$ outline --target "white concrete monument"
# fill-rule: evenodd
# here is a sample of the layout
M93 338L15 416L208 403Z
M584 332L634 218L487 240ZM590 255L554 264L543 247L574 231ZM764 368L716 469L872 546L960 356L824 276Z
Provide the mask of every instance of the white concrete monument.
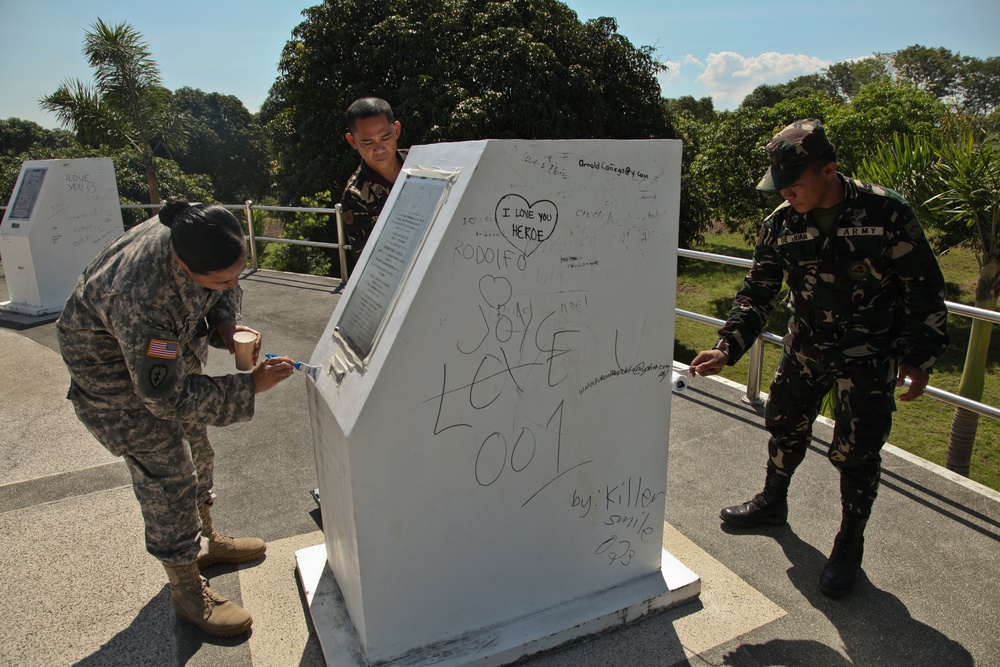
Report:
M24 161L8 207L0 224L0 248L10 300L0 304L2 310L28 315L41 315L60 312L82 271L93 258L124 231L112 158Z
M348 286L309 362L324 369L308 389L326 544L296 554L313 619L329 665L501 665L697 597L701 581L662 548L671 393L681 146L677 141L486 141L413 147Z

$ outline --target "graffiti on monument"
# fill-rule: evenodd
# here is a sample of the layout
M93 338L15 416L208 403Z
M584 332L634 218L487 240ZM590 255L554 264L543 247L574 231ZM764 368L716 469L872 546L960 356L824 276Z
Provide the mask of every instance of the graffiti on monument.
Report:
M595 206L574 209L573 191L540 193L526 187L501 196L491 211L460 216L462 232L451 248L453 266L475 264L479 277L460 288L472 297L461 300L471 326L458 327L452 355L441 363L434 394L423 401L435 409L431 428L434 437L458 439L467 453L470 474L481 489L495 489L527 511L547 493L563 499L569 519L595 524L600 535L593 546L594 556L621 567L631 564L637 544L658 539L653 510L663 500L664 490L651 487L638 473L610 483L580 485L580 472L590 469L587 479L600 478L594 453L576 444L585 436L569 415L601 406L585 404L598 385L654 374L661 382L670 376L669 350L663 350L664 359L638 360L638 344L614 327L612 340L601 339L593 323L602 316L602 302L595 300L592 271L602 269L600 255L581 252L579 240L613 227L626 254L639 252L649 233L647 221L629 223L623 214L617 220L612 193ZM599 173L596 178L625 179L642 185L649 177L636 168L556 156L526 157L524 162L570 180L574 169ZM576 212L568 222L560 220L561 208ZM580 369L602 369L582 377ZM608 368L601 359L614 359Z

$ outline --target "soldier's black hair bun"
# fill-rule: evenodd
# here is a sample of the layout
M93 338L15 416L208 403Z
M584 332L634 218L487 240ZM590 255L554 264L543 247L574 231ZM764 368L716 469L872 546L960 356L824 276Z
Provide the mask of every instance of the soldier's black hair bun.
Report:
M178 216L191 207L187 201L179 200L165 202L161 207L159 211L159 219L162 224L169 228L173 228Z
M159 214L162 224L170 228L170 240L177 255L192 272L203 275L228 268L245 256L246 250L245 238L241 224L230 211L219 205L200 203L191 204L185 201L170 201L163 204Z

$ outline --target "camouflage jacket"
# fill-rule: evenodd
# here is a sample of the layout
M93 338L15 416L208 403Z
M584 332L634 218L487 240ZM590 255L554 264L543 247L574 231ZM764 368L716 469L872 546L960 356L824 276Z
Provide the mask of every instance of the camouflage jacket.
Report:
M902 362L929 371L948 343L946 327L945 283L934 255L910 206L895 191L839 176L845 188L845 207L830 234L821 233L810 213L799 214L785 201L765 220L756 247L754 263L736 297L726 324L719 331L720 338L715 347L729 353L729 364L734 364L761 334L784 281L787 286L791 314L785 344L809 357L830 363L882 353L899 354Z
M351 253L356 258L360 255L388 197L393 184L385 179L363 161L349 179L342 195L341 203L345 232L352 247ZM407 150L398 150L397 154L401 162L405 161Z
M70 372L71 382L68 398L97 410L126 410L144 408L159 418L220 426L250 419L254 411L254 385L251 373L211 377L201 374L201 367L207 359L209 335L219 323L240 322L241 287L210 291L193 282L178 262L170 241L170 230L155 217L135 227L116 240L86 268L66 304L56 327L61 352ZM212 346L223 347L221 341L213 335Z

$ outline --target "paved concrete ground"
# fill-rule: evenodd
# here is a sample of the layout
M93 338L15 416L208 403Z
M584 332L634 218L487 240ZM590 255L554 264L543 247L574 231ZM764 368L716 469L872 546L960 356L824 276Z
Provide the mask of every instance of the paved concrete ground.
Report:
M759 413L739 402L740 389L714 380L694 380L686 393L674 396L664 546L703 579L701 599L618 631L526 662L532 666L801 665L892 665L923 666L1000 665L1000 495L887 447L882 490L868 532L864 578L853 596L834 602L818 593L816 582L839 522L836 474L823 455L830 427L818 424L816 445L792 483L789 526L733 534L719 525L718 508L753 496L762 482L765 438ZM245 566L219 566L208 571L213 587L248 608L256 619L250 638L214 639L173 620L164 572L142 547L142 522L123 463L107 454L78 423L64 395L68 380L56 347L53 323L0 330L0 619L0 665L275 665L323 665L323 657L295 576L295 550L322 542L318 512L307 491L317 484L303 377L295 377L259 398L255 420L211 432L217 450L216 521L226 532L259 535L270 542L266 560ZM336 280L261 271L244 279L246 322L263 332L266 350L307 360L339 296ZM232 358L213 351L208 373L231 373ZM0 279L0 301L6 300L6 286Z

